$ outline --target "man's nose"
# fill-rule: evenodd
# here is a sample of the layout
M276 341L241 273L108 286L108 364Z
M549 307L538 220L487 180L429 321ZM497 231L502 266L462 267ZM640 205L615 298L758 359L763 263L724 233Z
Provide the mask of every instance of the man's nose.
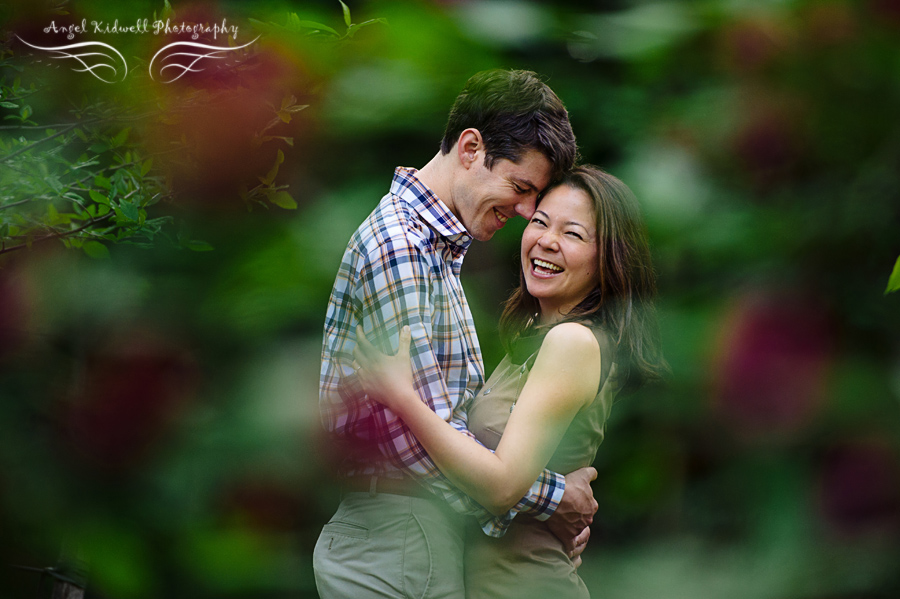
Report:
M527 200L520 201L515 207L515 212L527 220L531 219L536 209L536 196L531 195Z

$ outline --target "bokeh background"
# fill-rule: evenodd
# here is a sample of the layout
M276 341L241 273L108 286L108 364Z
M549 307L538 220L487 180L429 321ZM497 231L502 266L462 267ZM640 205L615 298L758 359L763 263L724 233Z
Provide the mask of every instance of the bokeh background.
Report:
M596 461L598 512L581 573L596 598L875 599L900 597L900 293L883 293L900 250L900 4L895 0L725 0L565 2L486 1L350 2L348 17L338 1L33 1L1 6L0 115L0 588L5 597L50 597L59 573L87 584L87 597L249 598L316 597L310 559L316 536L338 503L333 457L319 429L316 401L321 333L328 295L346 240L387 189L394 166L423 166L437 151L448 108L470 74L489 67L524 68L539 72L567 105L584 160L605 167L632 187L643 206L659 277L659 309L671 379L618 403ZM42 30L51 24L165 19L238 25L238 35L198 40L236 46L260 39L225 63L168 83L150 76L151 57L165 44L190 37L148 33L86 33L71 40ZM516 218L489 244L474 244L462 271L489 370L502 358L495 328L501 302L515 282L517 245L524 221ZM48 46L94 39L116 46L130 68L121 79L107 84L20 42Z

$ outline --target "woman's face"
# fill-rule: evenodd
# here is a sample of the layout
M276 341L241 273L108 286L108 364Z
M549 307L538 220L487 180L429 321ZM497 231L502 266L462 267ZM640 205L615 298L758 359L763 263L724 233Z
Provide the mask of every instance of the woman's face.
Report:
M521 249L521 259L527 291L540 302L543 323L556 321L582 301L598 282L598 251L594 212L591 200L585 191L561 184L543 198L523 234Z

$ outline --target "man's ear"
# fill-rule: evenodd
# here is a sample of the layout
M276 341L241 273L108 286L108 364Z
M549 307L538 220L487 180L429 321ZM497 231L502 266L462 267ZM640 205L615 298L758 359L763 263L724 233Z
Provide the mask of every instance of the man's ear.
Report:
M484 143L480 131L470 127L462 132L457 143L457 149L459 160L464 169L468 169L474 166L479 166L482 162L484 158Z

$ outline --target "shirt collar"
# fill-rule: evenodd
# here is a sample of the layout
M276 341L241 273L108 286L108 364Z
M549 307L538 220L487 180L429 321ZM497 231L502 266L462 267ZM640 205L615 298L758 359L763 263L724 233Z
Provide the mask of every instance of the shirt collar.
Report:
M404 199L428 226L453 245L465 250L472 243L472 238L461 222L434 193L434 192L417 178L417 169L405 167L396 167L391 187L391 193Z

